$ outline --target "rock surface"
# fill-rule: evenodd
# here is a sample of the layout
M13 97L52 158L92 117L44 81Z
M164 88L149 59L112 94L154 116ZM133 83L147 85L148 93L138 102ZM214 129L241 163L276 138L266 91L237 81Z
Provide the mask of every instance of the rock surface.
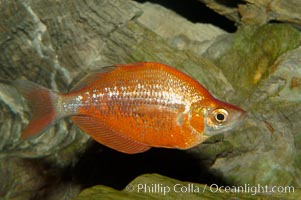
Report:
M248 183L256 184L257 183L271 185L293 185L300 188L300 171L298 143L301 132L299 123L301 106L300 97L301 89L297 83L300 77L300 55L301 51L300 44L300 33L291 27L286 25L266 25L256 29L249 27L242 28L238 32L234 34L231 47L221 56L214 59L217 65L223 70L224 74L234 88L236 94L230 98L233 102L238 102L244 99L243 104L248 111L248 118L242 126L231 134L226 133L221 146L219 150L208 148L215 152L216 158L213 163L212 168L222 172L228 181L238 185Z
M218 98L239 105L248 111L248 117L240 126L226 134L213 137L199 146L186 152L194 156L214 174L218 175L229 185L256 184L300 187L301 182L300 161L301 127L298 122L301 117L300 95L301 91L301 33L289 25L273 24L261 26L241 26L235 34L229 34L211 25L195 24L160 6L148 3L140 4L133 1L120 0L82 1L41 1L3 1L0 5L0 79L8 80L19 79L28 79L57 91L66 92L87 72L107 65L143 61L154 61L169 64L193 76ZM0 81L0 174L7 174L0 178L0 198L9 199L30 199L37 197L51 199L71 199L81 190L81 186L75 183L62 181L61 176L78 161L79 156L90 144L89 137L77 128L66 118L40 136L28 141L20 141L20 133L30 119L30 110L20 95L5 81ZM149 194L141 194L117 191L103 185L83 192L78 198L82 199L90 192L96 197L104 195L116 195L121 198L142 197L150 198ZM137 178L133 183L152 181L173 183L177 181L164 177L147 175ZM225 13L234 20L238 12L233 6ZM298 13L291 12L295 23L299 23ZM259 23L249 23L244 19L244 24L262 24L271 19L269 17ZM278 192L272 196L284 199ZM234 193L224 198L237 197ZM188 194L199 198L201 194ZM273 9L281 1L275 1ZM278 13L276 20L282 19ZM185 27L185 32L177 26ZM200 167L200 174L205 170Z
M214 10L218 13L225 16L230 19L238 23L246 25L260 25L265 24L271 21L276 21L290 23L297 25L299 28L301 25L301 14L300 10L301 6L301 1L291 0L279 0L275 1L267 0L255 0L231 1L203 0L198 0L204 3L210 8Z

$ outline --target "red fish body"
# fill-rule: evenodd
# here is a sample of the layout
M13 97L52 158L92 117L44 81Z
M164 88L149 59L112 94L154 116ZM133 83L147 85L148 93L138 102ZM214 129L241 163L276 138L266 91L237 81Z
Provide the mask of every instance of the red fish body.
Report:
M58 94L27 81L16 81L15 84L28 100L32 100L34 114L33 120L22 133L23 137L31 136L43 131L48 125L63 117L70 116L74 123L100 143L119 151L126 153L136 153L143 152L152 147L158 147L187 149L199 144L212 135L232 128L242 117L244 113L242 109L216 99L203 87L196 81L185 74L171 67L158 63L135 63L137 64L119 65L104 68L99 72L91 74L84 78L73 91L67 94ZM37 93L44 98L43 103L35 101ZM38 107L44 107L47 113L39 111Z

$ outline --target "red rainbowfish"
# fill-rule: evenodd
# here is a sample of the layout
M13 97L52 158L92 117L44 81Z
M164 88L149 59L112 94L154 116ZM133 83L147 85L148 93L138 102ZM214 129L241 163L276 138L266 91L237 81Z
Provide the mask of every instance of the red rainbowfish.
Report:
M159 147L185 149L193 147L203 142L206 138L230 129L243 118L245 111L233 105L217 100L199 83L185 74L173 68L163 64L150 62L129 64L103 68L98 72L86 76L70 93L62 94L54 92L29 81L19 80L14 81L13 85L19 90L32 106L33 115L32 120L22 132L22 138L34 136L44 131L48 126L52 125L60 119L70 115L75 124L99 143L121 152L132 154L146 151L152 147Z

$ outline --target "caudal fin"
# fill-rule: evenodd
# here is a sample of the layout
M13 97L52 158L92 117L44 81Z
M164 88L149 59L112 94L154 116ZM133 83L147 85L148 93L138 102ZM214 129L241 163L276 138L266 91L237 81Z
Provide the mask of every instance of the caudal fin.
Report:
M53 101L56 95L55 93L48 89L38 85L32 82L23 80L17 80L12 82L12 83L28 102L31 108L32 112L32 117L30 122L27 126L22 132L21 137L23 139L37 135L42 132L50 125L55 121L56 115L55 110L53 105Z

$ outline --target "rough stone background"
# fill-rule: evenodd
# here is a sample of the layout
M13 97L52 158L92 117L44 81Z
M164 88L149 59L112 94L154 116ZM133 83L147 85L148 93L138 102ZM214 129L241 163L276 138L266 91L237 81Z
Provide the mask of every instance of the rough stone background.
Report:
M240 24L249 25L255 24L260 25L275 21L289 23L293 24L300 27L301 23L301 12L300 14L301 1L289 0L279 0L275 1L269 0L258 0L260 1L253 0L231 1L231 2L215 0L199 0L218 13L225 16L230 19Z
M203 1L207 6L236 22L239 29L234 33L229 33L211 24L192 23L174 12L159 5L147 2L143 3L128 0L44 1L0 0L0 175L0 199L72 199L85 187L101 183L114 187L114 180L122 180L128 171L137 170L136 175L144 173L160 173L162 168L182 173L179 178L184 181L192 181L205 184L217 182L224 185L260 184L271 186L294 186L296 191L301 185L300 151L301 147L301 126L299 122L301 118L301 36L299 31L301 6L298 1L233 1L229 4L225 1ZM169 64L193 76L213 94L220 99L239 105L248 111L248 117L239 127L222 135L215 136L197 147L186 151L156 149L141 155L131 157L108 151L101 146L93 147L93 142L67 119L63 120L40 136L28 141L20 141L20 132L30 120L30 110L22 97L8 84L6 80L27 79L61 92L66 92L83 76L89 71L109 64L154 61ZM102 196L111 195L122 198L129 194L101 186ZM141 176L150 183L158 181L155 177ZM171 183L167 177L160 177L160 184ZM107 173L109 181L97 173ZM193 159L193 174L188 166ZM115 170L113 175L106 171L111 168ZM208 198L217 194L208 192ZM250 195L240 198L258 198ZM94 177L101 181L88 181ZM273 198L285 199L274 194ZM200 198L199 194L190 198ZM140 200L141 194L135 197ZM86 189L80 199L86 194Z

